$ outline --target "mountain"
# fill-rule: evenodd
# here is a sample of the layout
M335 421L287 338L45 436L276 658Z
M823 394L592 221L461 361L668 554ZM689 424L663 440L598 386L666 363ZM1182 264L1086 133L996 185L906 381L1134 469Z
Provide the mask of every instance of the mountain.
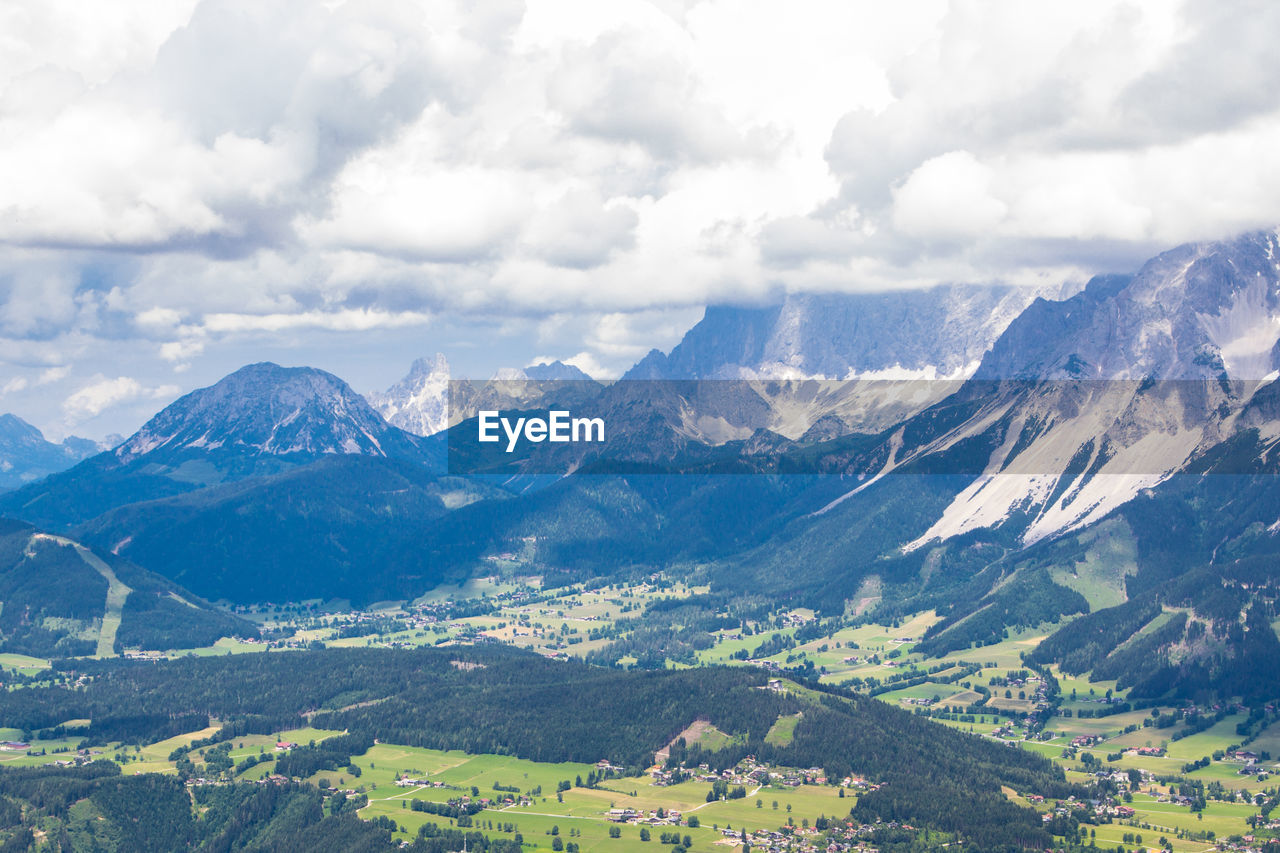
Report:
M353 454L383 457L419 453L420 443L386 423L361 395L331 373L308 367L285 368L268 362L243 367L211 386L189 393L164 409L113 452L124 465L145 457L152 463L171 464L225 450L243 458L289 457L314 459L327 454Z
M1007 628L1095 618L1144 594L1161 606L1188 608L1181 644L1212 635L1234 650L1230 626L1200 620L1221 603L1202 594L1205 589L1237 588L1241 626L1257 598L1256 562L1280 557L1280 490L1271 476L1280 439L1280 385L1273 383L1280 326L1280 278L1276 234L1257 233L1226 241L1178 247L1153 259L1134 275L1100 276L1066 300L1036 299L994 340L969 378L943 381L870 379L631 380L608 384L504 375L482 383L456 383L462 402L532 412L567 399L609 423L613 458L584 456L581 447L540 445L559 471L519 467L540 457L496 451L498 465L475 470L500 477L440 477L429 454L459 436L419 439L385 424L338 380L316 371L288 374L280 383L245 380L217 406L183 398L120 449L0 500L0 509L36 520L76 495L75 535L208 595L242 601L323 595L363 601L407 596L465 574L516 539L533 542L534 562L561 575L583 578L648 566L692 566L720 592L805 604L825 613L842 613L848 601L867 601L886 617L935 607L943 618L926 637L925 648L941 651L998 639ZM886 405L851 429L860 387L905 404L891 420ZM1116 556L1106 583L1080 578L1099 550ZM281 385L306 388L305 404L279 405ZM1219 680L1240 659L1227 655L1204 663ZM551 473L534 488L514 488L511 474ZM721 341L722 353L764 351L741 341ZM1233 490L1228 475L1256 478ZM786 476L720 476L749 471ZM1064 640L1063 653L1086 657ZM695 329L686 340L710 340Z
M1273 566L1280 557L1280 459L1280 387L1275 382L1280 324L1280 237L1268 231L1226 241L1181 246L1150 260L1135 276L1100 277L1070 300L1035 302L1002 334L971 379L950 396L858 447L819 447L848 485L833 478L804 491L760 525L773 528L758 546L720 559L717 574L725 587L797 597L815 603L856 599L859 589L875 589L885 617L933 606L944 619L929 630L920 650L937 653L998 640L1006 629L1064 622L1036 654L1041 661L1058 660L1068 671L1118 679L1137 696L1196 696L1198 691L1245 692L1244 672L1254 679L1250 692L1280 684L1273 662L1279 644L1268 624L1280 597Z
M101 549L129 559L211 599L242 603L312 599L346 599L360 605L382 600L413 598L443 583L461 581L480 558L482 538L473 530L455 529L452 511L480 500L506 497L495 488L454 478L439 478L421 464L370 456L334 455L277 473L207 487L173 496L114 507L74 528L77 536Z
M165 498L213 485L280 473L335 455L404 460L430 466L436 457L425 440L388 425L361 396L334 375L312 368L286 368L270 363L247 365L211 386L194 391L173 402L112 451L92 457L73 468L0 497L0 512L52 529L64 530L113 508L137 502Z
M668 355L654 349L624 375L623 379L879 378L963 378L972 373L987 350L1016 316L1037 297L1060 294L1062 288L1029 288L1004 285L944 285L928 289L866 294L790 294L779 304L763 307L712 306Z
M369 404L338 378L317 369L254 364L173 402L113 451L97 455L74 468L0 497L0 513L74 535L110 555L131 561L210 598L240 602L340 596L361 602L414 595L439 584L467 556L444 562L423 543L430 529L454 508L498 493L488 486L441 478L441 440L417 437L386 423Z
M443 354L437 353L433 359L422 358L415 361L405 377L385 391L367 394L370 404L390 423L418 436L431 436L474 415L478 409L488 407L509 409L535 406L541 401L545 391L560 382L593 383L591 377L580 369L559 361L538 363L520 370L503 370L487 381L457 382L450 386L450 368Z
M449 426L449 393L450 368L443 354L437 353L433 359L421 358L414 361L407 375L384 392L374 392L367 395L369 402L390 424L420 436L428 436L439 432Z
M1267 624L1280 600L1273 567L1280 553L1280 385L1275 382L1280 335L1280 239L1269 231L1230 240L1177 247L1152 259L1134 275L1100 276L1067 300L1036 299L997 339L969 379L948 384L946 394L875 433L813 432L812 442L732 438L722 450L746 456L753 445L766 451L753 470L800 472L786 477L651 476L569 477L537 495L506 503L504 535L536 540L538 559L578 578L615 571L617 566L697 564L718 592L800 603L835 616L852 601L879 608L881 618L933 608L944 618L930 630L921 648L938 653L999 640L1008 628L1064 624L1043 652L1077 672L1095 665L1142 696L1193 695L1200 689L1240 693L1240 673L1266 673L1277 644ZM636 424L652 418L654 435L676 436L679 442L644 448L653 457L689 461L707 436L690 433L700 420L717 419L722 428L773 417L780 391L746 392L770 380L692 383L669 380L617 382L599 397ZM1149 639L1130 645L1134 631Z
M922 539L943 538L1031 513L1031 522L1022 538L1030 543L1100 519L1113 509L1184 468L1190 460L1233 435L1253 395L1274 379L1280 362L1280 272L1274 257L1280 242L1275 233L1257 232L1229 241L1181 246L1152 259L1134 276L1097 278L1079 295L1058 303L1038 301L1018 318L994 346L961 396L990 401L967 423L935 439L950 443L988 431L994 418L1012 442L990 457L986 470L999 473L978 479L955 501Z
M40 430L13 414L2 414L0 418L0 491L17 487L65 469L103 449L98 443L71 435L60 444L47 441Z
M1035 299L1070 292L1070 287L1027 288L1004 285L943 285L928 289L864 294L789 294L778 304L761 307L709 306L703 317L668 355L654 349L623 376L623 380L733 380L757 383L756 394L769 403L770 416L752 425L796 439L817 425L816 437L833 437L850 432L876 432L902 421L947 396L976 369L985 353L1013 319ZM738 422L737 438L753 431ZM905 394L903 382L913 383Z
M257 628L251 623L215 609L187 591L124 560L91 550L78 542L45 533L24 523L0 519L0 599L5 603L0 613L0 651L47 657L90 655L111 656L127 648L161 650L208 646L225 636L257 637Z
M525 367L522 372L527 379L541 381L551 380L556 381L593 381L591 376L575 366L567 364L558 360L550 362L544 362Z

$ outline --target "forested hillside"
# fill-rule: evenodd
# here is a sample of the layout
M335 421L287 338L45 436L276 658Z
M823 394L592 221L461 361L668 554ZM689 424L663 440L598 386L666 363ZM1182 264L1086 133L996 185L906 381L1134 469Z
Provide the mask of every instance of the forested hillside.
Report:
M832 779L855 774L883 784L886 793L861 800L862 814L908 819L980 840L1036 847L1049 843L1034 812L1013 806L1001 793L1001 786L1065 796L1073 791L1049 760L952 731L865 697L802 693L787 695L764 689L767 678L756 670L715 668L651 672L607 670L576 663L558 663L501 646L411 650L342 650L184 659L158 664L107 662L66 665L65 677L91 676L87 688L37 687L0 694L0 718L33 731L70 719L89 718L88 741L150 742L180 730L193 730L214 716L224 721L224 738L286 729L308 721L314 726L351 732L347 737L323 744L314 761L306 761L306 750L290 755L302 777L324 766L342 766L377 740L410 745L506 754L542 761L612 762L638 768L649 765L656 751L697 718L742 737L739 747L713 760L720 762L748 752L785 766L823 767ZM778 718L800 710L805 714L789 745L768 744L764 737ZM964 787L922 781L966 779Z

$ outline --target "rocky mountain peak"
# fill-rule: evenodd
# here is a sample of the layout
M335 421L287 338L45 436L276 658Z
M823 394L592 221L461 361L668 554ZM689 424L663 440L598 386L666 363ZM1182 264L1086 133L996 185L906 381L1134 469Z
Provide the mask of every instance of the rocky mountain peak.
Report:
M1060 302L1038 301L1012 323L977 370L978 378L1068 379L1197 379L1225 377L1246 380L1267 379L1280 365L1280 240L1275 232L1254 232L1232 240L1183 245L1154 257L1133 276L1103 276L1093 279L1081 294Z
M406 376L383 392L373 392L366 396L371 405L391 424L408 432L423 436L434 434L446 428L449 420L448 395L450 368L446 358L441 352L432 357L415 359Z
M230 449L254 455L271 456L341 454L388 455L383 443L390 429L368 402L340 379L324 371L307 367L288 368L266 362L243 367L211 386L189 393L158 413L114 452L122 463L162 451Z

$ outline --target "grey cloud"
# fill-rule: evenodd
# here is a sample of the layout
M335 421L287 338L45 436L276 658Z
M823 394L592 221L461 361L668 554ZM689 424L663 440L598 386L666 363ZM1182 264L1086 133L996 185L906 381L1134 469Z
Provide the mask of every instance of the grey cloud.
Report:
M617 252L631 248L635 242L634 231L639 219L634 210L621 204L606 209L594 193L578 192L568 194L546 210L534 215L528 234L531 249L538 255L554 265L576 269L590 269L601 265Z
M635 143L663 161L711 162L745 153L744 139L714 106L699 97L696 79L684 57L653 44L642 32L611 32L588 46L566 49L561 67L550 88L551 105L567 115L576 131L608 140Z
M1276 49L1276 36L1280 31L1280 6L1268 0L1195 0L1187 5L1184 15L1192 37L1172 49L1165 62L1128 86L1118 99L1125 120L1164 138L1179 138L1208 131L1221 131L1277 109L1276 91L1280 86L1280 53Z
M761 231L759 242L762 258L766 264L774 267L785 268L801 265L811 260L846 260L858 250L860 242L850 229L829 223L813 217L785 217L768 222Z

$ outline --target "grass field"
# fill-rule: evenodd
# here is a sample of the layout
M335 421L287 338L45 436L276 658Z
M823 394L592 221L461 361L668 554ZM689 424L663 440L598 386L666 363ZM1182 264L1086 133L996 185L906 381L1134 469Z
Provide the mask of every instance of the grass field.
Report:
M378 744L352 761L362 770L358 782L367 788L370 804L360 813L367 818L385 814L399 823L410 838L427 821L451 826L451 819L410 810L408 803L414 799L443 801L478 788L480 797L499 797L492 784L518 787L525 795L540 788L531 805L488 808L474 818L478 827L514 823L526 846L550 848L552 826L567 838L571 828L579 834L571 837L585 850L660 850L653 846L660 831L676 831L690 836L696 850L723 850L721 828L776 829L790 818L798 826L822 816L844 815L856 800L840 797L836 787L753 787L745 799L707 802L710 783L691 781L672 786L656 786L648 776L607 780L594 790L575 786L557 796L556 787L563 780L571 782L595 769L592 765L539 763L506 756L478 755L383 744ZM631 808L646 813L662 809L697 815L702 826L653 828L654 841L644 846L636 826L623 826L621 839L609 838L606 814L611 808ZM446 783L450 788L400 788L395 785L396 777L407 776ZM355 780L338 773L320 773L332 783L352 784ZM499 829L483 830L494 837L513 837Z
M1 653L0 658L0 668L11 670L27 675L33 675L49 668L49 661L40 658L14 653Z

